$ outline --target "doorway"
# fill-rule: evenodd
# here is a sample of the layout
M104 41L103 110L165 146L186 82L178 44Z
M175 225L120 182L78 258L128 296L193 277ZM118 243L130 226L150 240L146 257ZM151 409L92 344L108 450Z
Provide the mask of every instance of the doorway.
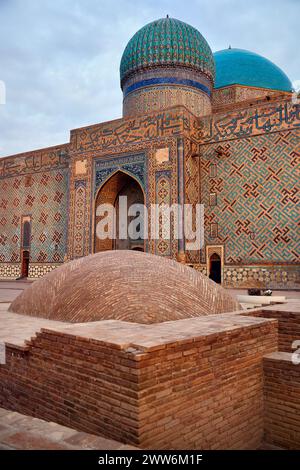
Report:
M221 284L222 279L221 270L221 258L218 254L214 253L210 256L210 263L209 278L215 282L219 284Z
M144 251L144 239L140 238L136 239L131 238L127 232L127 238L124 239L119 236L120 229L119 224L119 216L120 208L119 203L120 197L127 196L127 204L128 208L136 204L144 205L145 201L144 193L140 184L135 178L119 169L103 184L98 193L95 203L95 231L94 252L110 250L129 250ZM97 224L102 220L97 214L97 208L103 204L109 204L115 207L115 235L102 239L97 237ZM127 228L134 218L128 215L127 218ZM137 227L138 233L140 230L140 224Z
M29 274L29 267L30 255L29 251L25 250L22 253L21 272L21 277L23 278L27 278Z

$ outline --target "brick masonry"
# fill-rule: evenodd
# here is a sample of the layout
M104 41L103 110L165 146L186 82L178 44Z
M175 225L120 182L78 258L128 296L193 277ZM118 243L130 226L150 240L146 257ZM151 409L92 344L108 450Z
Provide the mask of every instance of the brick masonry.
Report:
M296 340L300 341L300 311L292 308L280 310L280 306L274 306L271 308L259 309L254 312L249 312L248 315L263 318L275 318L278 322L278 339L279 351L284 352L290 353L294 352L293 344Z
M263 439L263 377L261 364L263 355L277 350L277 321L226 314L148 326L114 321L100 322L85 325L63 326L40 331L26 346L7 345L7 364L0 366L0 404L6 408L55 422L82 431L101 435L145 448L180 449L184 448L227 449L257 448Z
M265 356L263 361L264 373L264 390L265 412L265 438L266 442L288 449L299 449L300 445L300 365L294 365L291 360L291 353L278 352Z
M38 280L26 289L10 306L10 311L21 314L77 323L91 321L111 319L150 324L206 315L226 313L239 310L239 304L227 291L200 273L184 265L166 258L128 250L120 251L110 250L68 262L44 278Z

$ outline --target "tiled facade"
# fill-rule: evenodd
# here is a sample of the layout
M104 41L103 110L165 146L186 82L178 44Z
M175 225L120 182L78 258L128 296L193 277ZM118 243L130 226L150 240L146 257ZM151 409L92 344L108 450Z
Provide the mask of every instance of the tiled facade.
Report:
M0 257L0 267L1 277L18 277L20 273L22 238L22 220L25 216L31 220L30 254L30 264L29 273L30 277L38 277L64 261L67 245L68 184L69 166L65 146L63 146L1 160L0 187L0 222L1 226L0 239L1 246Z
M225 286L246 287L259 284L269 287L297 287L299 283L299 232L296 224L299 217L299 199L296 175L300 150L299 137L300 107L289 102L281 102L224 114L218 114L200 119L182 107L174 107L164 112L118 120L72 131L70 145L2 159L0 183L1 193L0 210L1 238L0 269L1 277L17 277L20 273L21 223L22 216L30 216L32 226L30 256L30 277L38 277L66 260L87 255L94 251L95 205L97 195L102 186L117 170L136 178L144 192L147 205L184 202L194 205L201 202L205 205L205 245L201 251L186 251L184 242L176 240L147 240L146 251L177 259L184 253L184 261L209 275L209 261L206 248L211 247L210 252L217 252L220 246L224 252L224 262L222 268L222 279ZM212 193L216 199L216 205L210 206ZM149 232L153 222L149 218Z
M232 58L235 54L268 68L269 77L261 77L261 70L256 73L248 66L250 76L245 76L236 64L241 81L228 80L226 85L217 85L229 75L225 64L220 77L220 65L205 38L192 26L167 16L142 27L130 40L121 59L120 82L123 95L123 118L72 130L68 144L0 159L0 277L40 276L64 262L97 252L125 246L178 260L191 266L228 287L261 287L293 288L300 287L299 270L299 192L298 179L300 148L300 105L292 100L292 84L280 69L265 59L246 51L222 51L222 57ZM111 240L100 240L95 231L103 215L96 214L99 203L117 204L118 195L135 185L137 197L150 209L155 204L159 208L148 212L148 239L139 239L139 246L119 244ZM198 204L204 205L205 231L200 233L202 248L192 249L188 239L176 239L175 222L179 214L182 226L188 218L175 207L189 204L194 213ZM173 213L161 213L165 205L173 207ZM196 232L195 217L189 231ZM170 226L170 237L164 236Z
M237 264L279 262L285 261L291 263L297 262L299 255L299 234L296 222L298 218L299 206L299 194L297 186L295 150L299 146L300 130L293 132L287 131L230 141L222 144L205 145L201 147L201 160L202 200L206 207L206 221L207 225L206 238L207 243L225 244L225 264ZM216 238L212 238L208 226L212 222L218 223L218 233ZM212 192L217 195L217 206L209 206L209 196ZM216 164L217 172L215 177L211 178L209 173L211 164Z
M173 86L169 87L158 87L152 86L137 91L126 96L123 102L123 112L125 116L134 116L138 114L146 114L152 111L157 111L168 108L175 105L183 105L197 116L207 115L211 113L211 103L209 97L203 93L192 88L188 87Z

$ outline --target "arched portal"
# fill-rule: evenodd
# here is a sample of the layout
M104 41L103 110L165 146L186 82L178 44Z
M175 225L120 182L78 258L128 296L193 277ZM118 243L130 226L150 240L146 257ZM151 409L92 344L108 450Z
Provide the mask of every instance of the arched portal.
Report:
M132 239L127 233L127 237L125 240L120 234L120 214L121 210L120 203L120 196L127 196L127 206L128 210L133 204L145 204L144 194L142 188L136 179L122 171L117 171L106 181L100 189L96 198L95 207L95 229L94 252L116 249L121 250L123 249L128 250L139 248L140 251L144 251L144 241L142 238L136 239ZM114 229L106 239L100 239L97 234L97 225L105 216L97 214L97 209L103 204L110 204L114 209L114 218L113 223ZM127 226L129 226L131 221L136 217L127 215Z
M219 284L221 284L222 279L221 272L221 258L218 254L214 253L210 256L210 258L209 262L210 262L209 278L215 282Z

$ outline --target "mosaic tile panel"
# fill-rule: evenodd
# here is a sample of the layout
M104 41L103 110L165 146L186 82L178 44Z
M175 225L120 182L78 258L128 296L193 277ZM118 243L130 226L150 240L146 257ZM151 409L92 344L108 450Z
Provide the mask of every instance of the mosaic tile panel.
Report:
M273 289L284 288L300 288L300 271L298 266L281 265L269 266L242 266L239 265L235 266L226 266L224 269L224 287L243 288L255 287L265 289L269 288Z
M60 264L56 264L50 263L52 264L30 264L29 269L29 278L34 279L40 278L58 267L62 265Z
M196 204L200 203L200 162L199 158L194 158L195 155L199 154L199 147L194 143L188 139L185 139L185 143L184 145L185 151L184 174L185 198L185 203L190 204L195 211ZM186 251L186 263L199 263L200 259L199 251L194 250L192 251ZM192 228L195 233L196 227L195 212L193 218L193 224Z
M112 174L118 170L121 170L135 177L144 189L145 191L147 187L147 169L145 155L143 152L143 154L131 155L120 156L116 156L113 158L102 159L104 158L94 160L94 195L100 187Z
M20 276L21 272L21 268L19 262L18 264L8 263L0 263L0 278L9 278L16 279Z
M184 106L196 116L203 116L211 113L211 102L209 97L202 92L189 87L171 86L162 86L156 87L154 86L143 88L127 95L124 99L123 104L123 116L133 116L141 114L146 114L175 106Z
M201 147L202 156L201 171L202 201L205 205L206 243L214 244L225 243L225 264L240 264L271 262L299 262L300 239L299 234L299 188L296 173L298 167L296 162L300 152L300 131L287 131L238 140L229 142L222 146L210 145ZM210 239L209 223L218 223L218 239ZM209 192L217 193L218 204L214 207L209 207ZM209 179L209 167L211 163L217 164L217 176Z
M162 211L159 216L158 226L159 234L159 239L155 242L156 248L155 253L162 256L171 256L171 247L172 225L171 214ZM160 207L166 206L170 207L172 198L171 189L171 176L170 171L161 171L156 173L156 204ZM170 236L168 239L168 229L170 226Z
M30 257L30 262L49 263L58 263L63 261L66 251L68 199L68 170L62 167L61 169L45 172L41 171L31 175L30 182L26 179L26 175L1 179L0 184L0 263L15 263L20 262L21 222L21 217L25 215L31 215L32 227Z
M74 257L80 257L84 256L85 236L86 212L86 181L79 181L81 180L75 182L75 210L74 219L75 217L74 226L74 235L73 240L74 244L73 251Z

